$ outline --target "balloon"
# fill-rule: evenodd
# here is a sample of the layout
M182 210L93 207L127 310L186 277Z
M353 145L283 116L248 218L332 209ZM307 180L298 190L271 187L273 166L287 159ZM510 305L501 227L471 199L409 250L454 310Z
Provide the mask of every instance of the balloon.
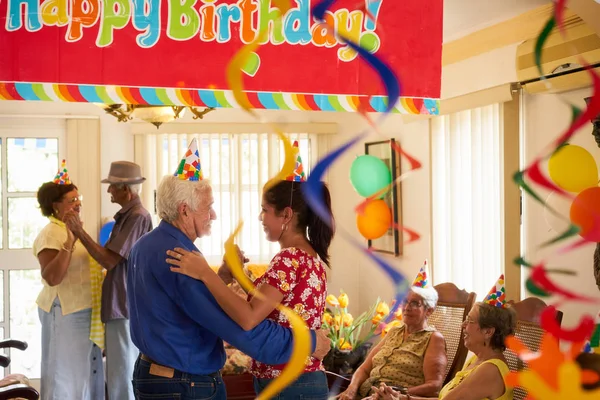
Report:
M361 234L364 238L372 240L379 238L385 234L389 228L392 222L392 214L390 209L384 200L376 200L368 203L365 208L363 214L357 215L357 226Z
M569 228L570 223L569 219L570 209L572 203L572 199L565 197L554 191L548 195L543 212L544 218L549 228L557 233L561 233L565 231ZM553 213L550 208L557 212L560 216Z
M101 228L99 237L99 241L102 246L104 246L110 237L113 228L115 224L115 221L111 221L104 224Z
M392 182L392 178L391 173L387 165L381 159L371 155L363 155L356 158L352 164L350 171L350 180L355 190L363 197L368 197L383 189ZM381 199L384 195L382 193Z
M595 242L600 242L600 187L593 187L584 190L575 197L570 209L570 218L573 224L579 226L580 230L579 235L586 239Z
M552 155L549 161L548 165L550 177L558 186L567 191L571 192L578 193L587 188L598 186L598 171L596 163L592 155L585 149L579 146L573 145L565 145Z

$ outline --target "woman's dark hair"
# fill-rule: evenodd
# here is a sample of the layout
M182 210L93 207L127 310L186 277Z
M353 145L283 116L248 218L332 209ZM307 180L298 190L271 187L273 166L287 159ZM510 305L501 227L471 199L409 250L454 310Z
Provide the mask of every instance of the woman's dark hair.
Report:
M513 334L516 328L516 312L510 306L502 307L498 307L485 303L478 303L479 307L479 318L478 323L481 328L494 328L495 330L493 335L490 340L490 346L494 349L503 351L506 350L505 341L506 337Z
M302 188L303 182L281 181L267 190L264 194L265 201L273 206L278 214L282 212L286 207L291 207L293 211L297 216L298 224L298 230L307 234L309 242L320 258L325 264L329 265L329 255L328 250L334 234L334 223L331 206L331 199L328 187L323 183L322 191L324 204L331 217L331 221L328 223L322 220L306 203L302 192Z
M65 194L78 189L74 184L62 185L57 184L53 182L46 182L39 188L37 194L37 198L42 214L47 217L48 217L54 214L53 204L62 200Z

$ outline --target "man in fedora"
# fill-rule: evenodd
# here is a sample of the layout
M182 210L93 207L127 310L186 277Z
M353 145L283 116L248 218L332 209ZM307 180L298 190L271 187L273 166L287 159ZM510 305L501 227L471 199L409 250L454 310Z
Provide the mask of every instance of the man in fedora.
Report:
M133 400L134 396L131 382L135 361L139 353L131 340L129 326L129 311L127 305L127 261L131 249L141 236L152 230L151 214L142 206L139 195L141 184L146 179L142 177L140 165L126 161L115 161L111 165L108 177L100 182L109 184L107 191L111 196L111 202L119 204L122 208L114 215L115 223L109 239L104 247L94 241L83 228L79 217L75 214L65 217L67 226L86 248L91 256L107 271L102 288L101 320L105 323L106 339L107 384L109 400Z

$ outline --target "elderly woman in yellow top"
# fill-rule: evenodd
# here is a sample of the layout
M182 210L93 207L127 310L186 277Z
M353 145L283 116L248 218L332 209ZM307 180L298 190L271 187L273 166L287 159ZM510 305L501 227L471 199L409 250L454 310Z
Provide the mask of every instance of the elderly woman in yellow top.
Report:
M77 243L73 233L67 229L62 219L69 210L80 211L81 203L77 188L70 180L63 161L63 165L54 181L44 183L38 190L37 197L42 214L49 218L49 222L42 230L34 241L33 250L40 263L43 282L43 288L37 299L42 331L41 399L48 400L82 399L87 400L104 399L104 379L101 350L90 341L91 308L92 304L91 295L89 255L81 244Z
M476 303L463 323L465 332L464 341L466 348L475 354L465 365L462 371L457 374L439 393L439 399L448 400L480 400L484 399L503 400L513 400L513 389L505 386L504 377L508 374L509 370L506 360L503 355L505 338L514 333L516 322L516 315L514 310L506 307L504 289L504 277L503 274L482 303ZM374 390L375 398L385 400L426 400L421 397L409 395L403 395L384 384Z
M435 289L427 286L426 264L420 271L402 306L403 325L392 328L381 342L370 352L365 361L355 372L347 389L338 397L342 400L349 400L357 398L364 398L371 395L375 396L372 388L384 383L390 386L407 388L409 393L422 396L436 396L442 386L447 363L445 340L442 335L426 322L436 306L438 295Z

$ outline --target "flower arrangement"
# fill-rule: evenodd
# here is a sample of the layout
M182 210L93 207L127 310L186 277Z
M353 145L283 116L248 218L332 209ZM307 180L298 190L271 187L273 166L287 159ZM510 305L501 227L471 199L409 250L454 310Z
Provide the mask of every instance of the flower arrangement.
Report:
M329 337L332 343L332 348L341 351L351 351L359 348L364 342L372 337L377 331L381 331L381 335L385 336L391 327L398 325L401 320L401 314L397 312L394 320L386 324L383 322L390 313L390 308L388 304L378 298L376 302L366 311L362 313L359 317L355 318L348 312L349 296L341 290L341 294L337 298L331 294L327 296L326 301L330 308L324 313L322 323L322 328L329 331ZM369 330L366 335L361 337L362 331L366 326Z

